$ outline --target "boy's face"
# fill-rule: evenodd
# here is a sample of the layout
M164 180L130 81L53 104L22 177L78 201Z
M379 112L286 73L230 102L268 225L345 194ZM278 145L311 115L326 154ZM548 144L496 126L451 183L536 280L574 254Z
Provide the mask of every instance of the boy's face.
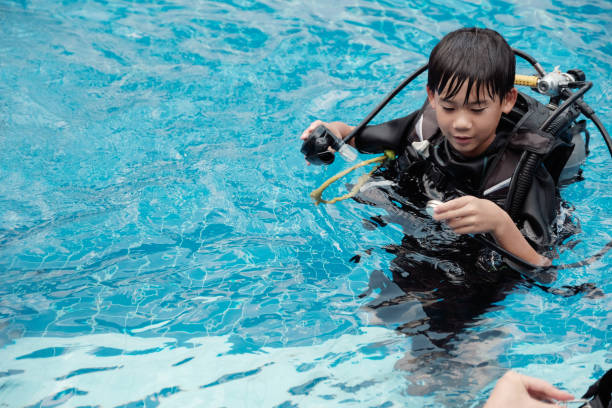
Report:
M515 88L511 89L501 102L498 96L491 98L485 90L481 89L480 94L476 94L475 86L472 86L468 101L464 104L466 98L467 80L456 95L450 99L446 95L448 87L440 94L427 88L428 99L430 104L435 111L438 124L444 136L455 149L466 157L474 157L482 154L495 138L496 130L502 113L509 113L516 102L517 92Z

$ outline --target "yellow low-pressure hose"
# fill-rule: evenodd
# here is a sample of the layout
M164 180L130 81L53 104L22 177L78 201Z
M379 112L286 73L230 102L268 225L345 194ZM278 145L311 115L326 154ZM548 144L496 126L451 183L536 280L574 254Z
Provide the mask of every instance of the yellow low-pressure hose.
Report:
M528 86L533 88L537 87L539 78L536 76L525 75L517 74L516 76L515 74L515 79L514 83L515 85Z
M369 179L375 170L376 170L383 164L386 159L395 159L395 153L390 150L386 150L384 155L372 159L366 160L338 173L323 183L320 187L313 191L310 195L314 200L316 206L320 203L330 204L350 198L356 195L360 189ZM360 176L357 182L353 187L350 192L342 196L334 198L330 200L326 200L322 198L323 191L334 182L356 169L372 163L380 163L374 166L370 172Z

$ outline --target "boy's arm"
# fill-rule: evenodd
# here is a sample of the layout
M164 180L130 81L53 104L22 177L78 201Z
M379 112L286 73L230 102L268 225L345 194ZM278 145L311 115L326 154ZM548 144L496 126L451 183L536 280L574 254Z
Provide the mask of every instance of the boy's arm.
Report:
M535 265L543 266L550 265L551 261L547 258L537 253L526 240L507 213L500 207L491 201L470 196L464 196L438 205L434 211L434 220L445 220L449 226L458 234L490 233L501 247L524 260Z
M415 130L415 124L421 113L421 110L417 110L406 116L375 125L368 125L354 138L348 143L363 153L381 153L385 150L390 149L399 153L404 145L404 138L408 137L410 142L421 139ZM320 125L324 125L326 127L339 138L343 139L353 131L355 127L342 122L332 122L328 123L318 120L316 120L309 125L300 136L301 140L306 140L315 128Z

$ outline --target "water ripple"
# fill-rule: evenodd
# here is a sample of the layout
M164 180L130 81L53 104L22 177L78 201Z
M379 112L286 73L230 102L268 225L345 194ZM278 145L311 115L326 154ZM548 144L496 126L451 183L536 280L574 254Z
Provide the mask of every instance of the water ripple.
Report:
M500 30L512 45L536 56L547 70L581 68L595 85L585 98L609 128L612 121L610 3L605 1L540 0L527 7L516 1L413 1L409 7L399 0L279 1L165 1L150 3L28 0L0 3L0 241L0 355L21 342L37 341L15 354L0 374L0 395L13 395L19 406L96 404L105 397L87 381L92 378L150 377L135 366L128 368L122 360L168 357L168 367L187 377L194 364L217 369L221 361L248 356L249 363L217 370L189 384L164 377L143 388L137 399L119 390L110 405L180 404L203 395L223 405L235 388L281 370L292 379L266 397L251 391L269 406L338 402L355 406L366 400L383 405L391 401L410 406L435 404L415 396L437 386L436 404L463 407L485 398L496 377L507 367L531 369L564 382L580 393L597 371L592 358L609 361L610 297L556 296L521 280L485 309L452 340L419 336L433 322L423 318L410 295L394 297L392 262L407 231L422 248L441 244L448 236L418 213L388 212L356 202L314 207L308 197L310 191L345 165L340 160L326 168L305 167L297 137L314 118L358 122L415 67L425 62L430 49L444 33L464 25L488 26ZM560 249L559 264L584 260L610 241L610 161L606 146L594 128L583 181L565 187L561 195L573 205L582 229ZM610 259L608 254L589 266L559 273L553 287L592 284L608 295L612 290L607 278ZM413 88L405 91L381 113L380 121L406 113L424 103L423 79ZM87 349L88 353L80 364L55 365L33 395L22 391L38 371L30 365L59 360ZM366 340L341 345L331 355L313 350L376 325L386 326ZM88 336L127 335L140 340L159 338L167 340L130 348L120 341L100 342ZM437 259L428 251L404 251L403 260L419 266ZM466 279L453 263L439 262L447 281L457 283ZM184 345L203 337L211 349L177 353L172 344ZM390 305L390 315L411 321L383 321L372 307L376 302ZM387 338L401 324L413 334L400 341ZM46 337L77 339L77 349L60 340L45 342ZM433 293L413 293L425 304ZM519 61L519 72L532 73L528 65ZM367 372L378 360L387 364ZM458 380L467 372L471 382ZM435 345L447 341L444 351Z

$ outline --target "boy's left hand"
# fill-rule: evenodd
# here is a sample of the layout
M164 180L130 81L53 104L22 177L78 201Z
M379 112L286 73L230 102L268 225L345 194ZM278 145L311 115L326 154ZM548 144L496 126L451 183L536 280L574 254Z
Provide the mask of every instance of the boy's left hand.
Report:
M448 225L456 234L496 233L506 223L511 220L508 214L500 207L491 201L484 199L480 199L473 196L465 196L442 203L435 207L433 218L439 221L446 221Z

